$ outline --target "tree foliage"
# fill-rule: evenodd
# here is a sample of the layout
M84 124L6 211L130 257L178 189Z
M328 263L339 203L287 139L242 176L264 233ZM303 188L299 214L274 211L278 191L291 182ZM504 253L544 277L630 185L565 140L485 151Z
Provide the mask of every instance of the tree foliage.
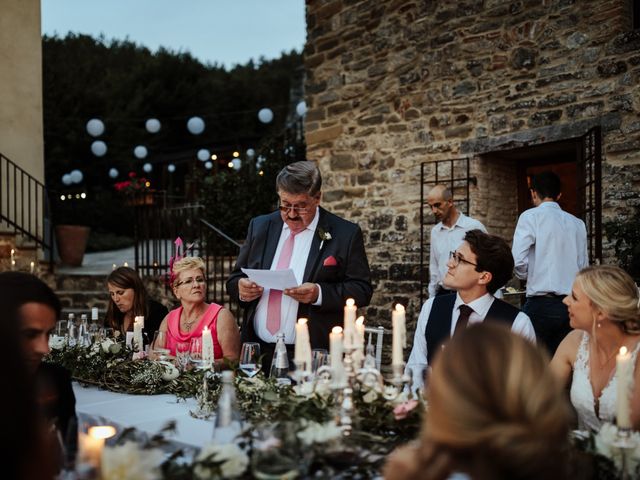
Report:
M268 189L260 186L272 177L268 173L258 179L256 167L245 162L240 172L231 171L226 165L235 149L243 154L248 147L264 153L264 145L284 142L283 132L292 121L288 116L299 99L290 96L302 82L302 57L295 50L269 62L263 59L227 70L218 65L204 65L187 53L176 53L161 49L155 53L127 40L109 42L84 35L69 34L65 37L43 37L45 167L47 185L57 199L61 193L87 192L88 198L83 209L94 214L81 214L67 201L66 208L54 202L54 222L61 223L77 211L74 220L116 233L132 229L118 221L118 216L102 212L113 208L117 198L112 184L125 179L131 170L150 179L152 188L167 189L173 194L190 196L189 201L201 201L214 206L215 212L241 212L241 218L259 213L274 203L259 196ZM105 133L100 137L109 149L104 157L93 156L90 147L95 139L86 132L86 121L97 117L105 123ZM218 164L208 171L195 157L201 147L218 154ZM79 168L85 177L81 186L69 187L62 185L62 175ZM191 116L201 116L207 127L201 135L191 135L185 124ZM264 106L274 111L274 120L269 126L258 122L257 113ZM147 132L144 125L147 118L158 118L162 124L161 132L154 134ZM145 145L150 153L145 160L136 159L132 150L138 145ZM292 160L279 154L266 159L264 167ZM152 173L142 173L142 166L146 162L153 163ZM112 167L120 171L117 179L111 179L107 174ZM176 164L176 172L170 175L165 167L170 163ZM214 201L203 198L203 193L217 195ZM269 184L269 198L273 199L273 183Z

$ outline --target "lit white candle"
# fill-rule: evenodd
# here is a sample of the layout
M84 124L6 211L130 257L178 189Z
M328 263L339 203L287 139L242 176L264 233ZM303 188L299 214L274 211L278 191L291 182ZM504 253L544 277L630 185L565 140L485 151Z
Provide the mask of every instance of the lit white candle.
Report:
M88 434L81 433L79 437L79 456L82 463L87 463L99 470L101 462L102 454L104 448L105 440L115 435L116 431L114 427L110 426L98 426L89 428Z
M630 402L629 401L630 386L632 378L632 366L631 355L625 346L620 348L619 353L616 357L617 394L616 399L616 415L618 428L622 428L627 429L631 428Z
M295 326L296 332L294 359L298 368L305 364L304 368L310 370L311 368L311 351L309 333L307 324L308 320L305 318L299 318Z
M206 325L202 331L202 358L205 366L211 368L215 359L214 356L214 351L212 335L210 330Z
M112 270L114 270L118 267L117 266L114 262L114 264L112 264Z
M143 341L142 330L143 326L141 322L136 318L134 319L133 342L133 349L138 352L142 351L144 347L143 346Z
M124 267L128 267L128 262L125 261L123 265Z
M393 330L392 351L392 365L402 365L404 362L403 349L406 345L406 330L405 307L398 303L392 313L392 326Z
M11 265L11 270L15 270L16 263L15 258L15 250L13 249L12 248L10 253Z
M338 326L333 328L330 334L330 348L331 368L333 380L334 383L338 384L342 383L344 376L343 353L343 329Z
M35 266L35 264L32 260L30 263L30 273L33 274L34 274Z
M144 329L144 316L135 316L134 319L135 322L139 322L142 326ZM97 319L97 316L96 317Z
M344 309L344 343L345 347L349 348L353 348L355 343L355 324L357 308L354 299L350 298L346 301Z
M353 359L355 364L355 369L361 369L364 362L365 354L364 346L365 340L365 331L364 318L365 317L361 316L356 319L355 324L355 342L355 350L353 355Z

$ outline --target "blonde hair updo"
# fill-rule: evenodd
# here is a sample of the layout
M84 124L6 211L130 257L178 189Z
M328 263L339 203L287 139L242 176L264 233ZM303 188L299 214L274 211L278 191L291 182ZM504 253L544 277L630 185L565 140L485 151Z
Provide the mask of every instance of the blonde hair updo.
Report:
M609 320L619 325L625 334L640 334L640 301L638 288L629 274L619 267L608 265L596 265L587 267L580 271L575 280L595 307L600 309L605 313Z

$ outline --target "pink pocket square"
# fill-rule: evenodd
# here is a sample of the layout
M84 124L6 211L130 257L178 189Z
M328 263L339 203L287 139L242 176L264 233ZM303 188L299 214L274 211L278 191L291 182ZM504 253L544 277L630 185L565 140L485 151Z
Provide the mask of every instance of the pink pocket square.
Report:
M337 266L338 263L337 262L336 258L333 256L328 256L323 262L323 266L327 267L328 266Z

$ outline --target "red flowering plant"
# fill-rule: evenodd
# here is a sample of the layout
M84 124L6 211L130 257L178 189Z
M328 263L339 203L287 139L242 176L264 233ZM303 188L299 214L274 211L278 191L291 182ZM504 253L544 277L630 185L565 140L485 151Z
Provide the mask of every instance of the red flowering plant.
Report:
M124 181L115 183L114 186L115 190L123 194L132 196L134 195L143 193L148 187L148 180L143 177L138 178L135 172L129 172L128 176L129 180Z

